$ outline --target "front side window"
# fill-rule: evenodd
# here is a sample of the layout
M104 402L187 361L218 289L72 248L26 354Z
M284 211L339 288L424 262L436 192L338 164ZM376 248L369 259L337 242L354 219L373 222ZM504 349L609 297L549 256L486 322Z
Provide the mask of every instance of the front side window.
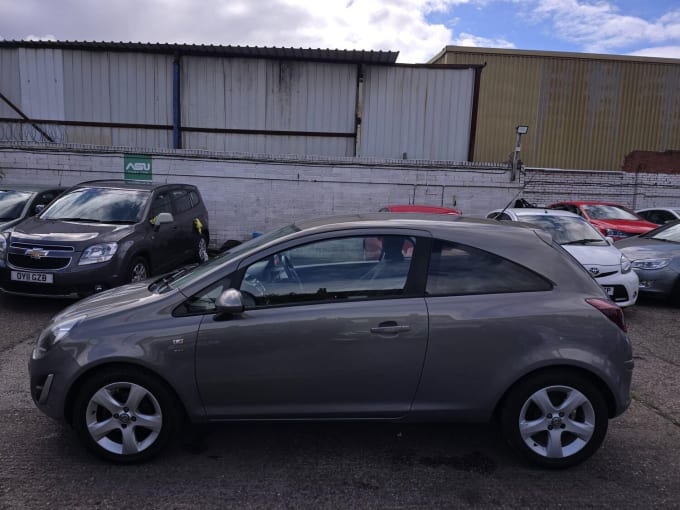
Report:
M140 221L150 195L150 191L127 189L99 188L93 187L91 188L79 188L59 197L40 215L42 219L68 220L107 223L136 223Z
M400 296L404 294L411 263L411 256L416 242L415 238L404 236L385 236L377 237L358 236L314 242L277 253L251 264L245 271L240 288L247 307L266 306L318 301L340 301Z
M431 257L426 289L426 293L431 296L448 295L491 294L500 293L542 291L550 290L552 286L547 280L520 265L496 255L479 249L464 245L439 240L434 242Z

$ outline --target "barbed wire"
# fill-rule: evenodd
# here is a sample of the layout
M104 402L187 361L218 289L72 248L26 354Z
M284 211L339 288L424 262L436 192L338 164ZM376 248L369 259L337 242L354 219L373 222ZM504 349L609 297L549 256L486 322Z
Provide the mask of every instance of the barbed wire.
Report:
M14 141L44 143L50 142L59 143L66 143L65 127L52 124L32 124L28 122L0 122L0 141Z

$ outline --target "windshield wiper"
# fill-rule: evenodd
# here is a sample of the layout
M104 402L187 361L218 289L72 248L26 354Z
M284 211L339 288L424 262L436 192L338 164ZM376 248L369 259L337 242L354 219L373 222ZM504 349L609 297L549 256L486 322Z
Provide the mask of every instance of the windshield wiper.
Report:
M134 220L102 220L99 222L103 223L110 224L133 224L138 223Z
M587 239L583 239L571 241L563 243L560 244L564 245L587 244L599 242L606 242L602 239L592 238L585 238Z

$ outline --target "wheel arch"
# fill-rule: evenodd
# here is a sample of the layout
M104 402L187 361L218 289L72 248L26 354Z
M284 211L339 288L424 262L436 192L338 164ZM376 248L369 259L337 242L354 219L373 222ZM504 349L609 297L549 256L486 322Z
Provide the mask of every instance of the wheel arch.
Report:
M579 367L571 365L552 365L547 367L542 367L525 374L508 387L496 403L493 414L493 419L497 421L500 417L501 411L510 393L518 386L528 380L542 374L557 371L566 371L584 378L596 387L601 393L607 405L608 416L611 420L616 414L616 400L613 393L604 380L589 370Z
M73 418L75 402L79 392L83 385L97 373L104 370L117 369L124 369L137 371L144 374L145 376L153 378L161 384L162 384L178 405L178 411L182 419L186 420L188 416L184 403L172 386L164 378L154 371L145 366L134 363L124 362L111 362L93 366L79 375L75 381L71 384L64 402L64 418L69 425L73 425Z

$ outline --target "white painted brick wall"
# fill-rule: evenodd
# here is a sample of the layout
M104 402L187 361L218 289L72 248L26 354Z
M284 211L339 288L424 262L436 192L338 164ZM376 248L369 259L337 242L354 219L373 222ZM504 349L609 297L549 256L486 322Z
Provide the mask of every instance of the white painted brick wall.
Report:
M657 174L627 174L619 172L574 171L530 169L511 182L509 172L501 165L448 165L441 163L392 160L354 159L327 160L314 158L251 156L190 151L166 151L150 152L135 148L100 148L64 146L20 146L0 143L0 168L4 173L3 182L13 184L35 183L72 185L87 180L123 177L124 153L152 155L154 182L187 182L197 185L203 196L210 214L212 245L217 246L228 238L245 239L256 231L265 231L285 223L306 217L376 211L384 205L392 203L414 203L457 207L467 215L482 217L490 210L504 207L519 195L534 203L545 205L559 200L576 199L606 199L639 208L656 205L680 205L680 176Z

